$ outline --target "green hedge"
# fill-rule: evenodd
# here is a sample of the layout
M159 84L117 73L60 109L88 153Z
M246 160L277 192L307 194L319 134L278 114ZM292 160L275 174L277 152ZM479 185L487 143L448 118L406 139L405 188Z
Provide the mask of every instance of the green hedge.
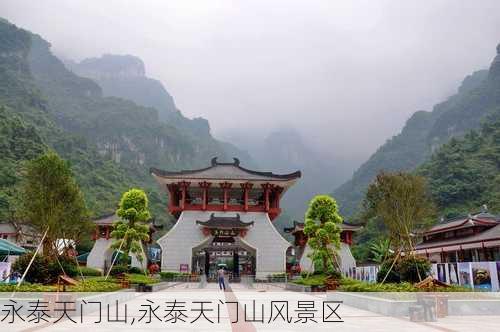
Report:
M80 269L79 274L80 272L84 275L82 276L102 276L102 272L99 270L93 268L87 267L80 267Z
M57 282L58 276L64 273L71 277L76 277L78 273L76 262L72 258L65 256L60 256L56 259L47 256L37 255L34 260L24 280L31 283L51 284ZM12 271L16 271L22 274L28 266L34 253L30 252L20 256L15 262L12 267Z
M131 284L146 284L148 285L158 283L159 281L158 279L147 276L143 274L127 274L128 277Z
M177 277L189 276L191 274L189 273L171 272L160 272L160 275L161 279L166 280L171 280Z
M120 289L121 287L116 281L110 280L106 281L102 279L86 279L85 281L81 281L75 286L71 286L67 288L67 291L74 292L110 292L115 291Z
M429 290L417 288L412 284L408 282L392 283L386 283L382 284L378 283L369 283L348 278L341 279L340 287L337 289L341 291L352 292L411 292L427 291ZM471 289L457 286L451 286L444 288L437 288L432 291L447 292L467 292Z
M294 283L306 286L321 286L325 285L325 282L328 276L324 274L312 274L308 277L304 275L297 279L292 282Z
M32 283L23 282L20 287L16 289L16 284L6 284L0 283L0 292L12 292L15 290L19 292L51 292L56 291L56 287L51 285L31 284Z

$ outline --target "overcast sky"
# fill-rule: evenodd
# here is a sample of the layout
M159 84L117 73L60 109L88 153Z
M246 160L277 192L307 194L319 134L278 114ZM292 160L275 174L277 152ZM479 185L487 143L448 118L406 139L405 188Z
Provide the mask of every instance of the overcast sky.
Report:
M137 55L145 61L148 75L161 80L183 113L189 117L202 116L209 119L215 135L226 136L229 131L271 130L278 127L294 126L313 142L321 142L324 148L343 158L364 159L388 138L400 131L407 118L416 110L430 110L433 105L453 93L464 76L476 70L488 67L495 53L495 46L500 40L500 1L293 1L289 0L277 1L198 1L63 1L1 0L0 15L19 26L40 34L52 43L55 53L77 60L106 53Z

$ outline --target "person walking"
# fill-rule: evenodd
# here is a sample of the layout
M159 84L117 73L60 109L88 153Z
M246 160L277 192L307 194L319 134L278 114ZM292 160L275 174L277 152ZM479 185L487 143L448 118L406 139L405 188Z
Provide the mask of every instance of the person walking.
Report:
M218 276L218 283L221 291L222 290L226 291L225 280L225 271L223 267L221 266L217 272Z

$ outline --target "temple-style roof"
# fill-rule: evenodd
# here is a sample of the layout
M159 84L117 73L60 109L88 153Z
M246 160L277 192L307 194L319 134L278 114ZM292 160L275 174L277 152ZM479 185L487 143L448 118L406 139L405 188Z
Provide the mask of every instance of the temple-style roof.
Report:
M475 226L494 226L500 223L500 217L491 214L486 212L483 212L475 214L448 220L435 225L429 229L424 232L424 235L427 235L444 232L457 229L470 227Z
M189 180L215 180L260 181L267 182L278 181L283 182L295 180L301 177L301 172L299 171L287 174L275 174L271 172L266 172L250 170L240 166L240 162L237 158L233 158L235 162L229 163L224 163L218 162L215 156L211 161L211 165L205 168L194 170L170 171L161 170L156 168L151 168L150 171L153 176L157 178L175 180L175 182Z
M288 233L292 233L292 234L299 231L303 231L304 227L305 224L294 220L293 223L293 227L285 228L284 227L284 231ZM341 230L344 231L357 231L359 230L363 227L359 225L354 225L344 222L340 225Z
M119 220L119 217L114 213L106 215L100 217L97 219L93 220L94 223L98 225L112 225L115 221Z
M233 217L228 217L216 216L212 213L209 220L205 221L201 221L197 220L196 223L199 225L209 228L245 228L253 225L255 222L242 222L239 214Z
M460 246L475 247L481 247L483 244L487 246L494 241L496 242L500 242L500 222L499 224L491 228L480 233L465 237L457 239L455 238L446 240L425 242L421 243L416 246L416 250L422 250L436 248L442 249L447 252L446 247L451 250L458 250Z

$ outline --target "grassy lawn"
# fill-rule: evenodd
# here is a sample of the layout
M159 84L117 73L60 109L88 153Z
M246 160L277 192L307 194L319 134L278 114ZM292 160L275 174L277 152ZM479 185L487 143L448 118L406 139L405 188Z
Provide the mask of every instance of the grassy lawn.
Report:
M308 277L300 277L300 278L293 281L293 283L306 286L323 286L325 283L326 278L327 280L327 276L323 274L312 274Z
M109 292L121 289L121 287L118 281L115 277L109 277L106 281L104 276L88 276L83 279L78 278L78 285L74 286L67 286L66 289L69 292ZM19 292L55 292L57 289L56 285L52 285L32 284L25 282L16 290ZM127 274L130 284L141 284L151 285L159 282L159 279L146 276L142 274ZM0 284L0 292L11 292L17 289L15 284Z
M339 291L352 292L417 292L428 291L430 290L416 288L413 284L407 282L395 283L386 283L382 284L378 283L370 283L347 278L342 278L340 281ZM328 276L321 274L317 274L306 277L302 277L292 282L300 285L309 286L323 286ZM454 286L443 288L438 288L431 290L438 292L471 292L470 288Z

